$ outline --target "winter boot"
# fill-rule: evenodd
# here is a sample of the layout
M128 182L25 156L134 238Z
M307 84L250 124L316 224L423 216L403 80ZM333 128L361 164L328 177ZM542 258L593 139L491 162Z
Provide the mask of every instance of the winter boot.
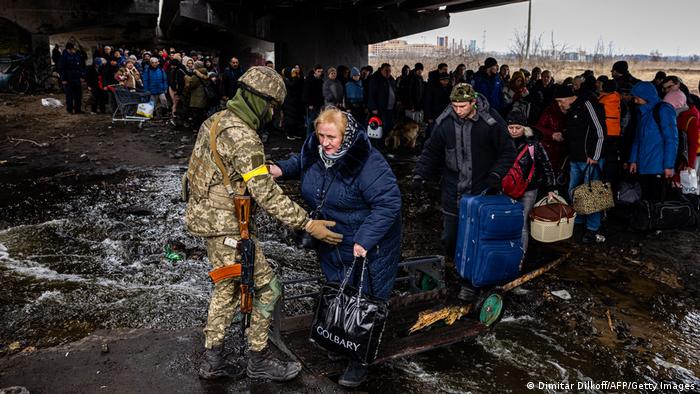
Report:
M301 364L297 362L287 362L279 360L273 356L268 346L263 351L250 351L247 367L247 376L251 378L260 378L280 382L292 380L298 375L301 370Z
M215 346L210 349L205 349L199 369L199 377L203 379L232 378L238 378L242 376L244 372L239 366L232 363L224 357L223 346L219 345L220 346Z
M587 230L582 239L582 244L587 244L604 243L607 239L602 235L597 232L598 231Z
M461 301L467 303L472 303L476 301L478 292L478 289L473 287L470 283L463 282L457 297Z
M367 366L365 366L355 361L350 361L343 374L339 379L338 382L339 385L352 388L360 386L361 384L365 382L368 376L368 370Z

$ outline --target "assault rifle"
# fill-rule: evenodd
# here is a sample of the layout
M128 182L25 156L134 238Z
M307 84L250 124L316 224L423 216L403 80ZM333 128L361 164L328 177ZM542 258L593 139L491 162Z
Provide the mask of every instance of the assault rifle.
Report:
M251 200L249 196L236 196L234 199L235 211L239 226L241 240L237 242L237 249L241 257L240 310L242 317L241 321L243 331L250 326L254 291L254 271L255 249L253 242L250 238L249 227L251 204Z

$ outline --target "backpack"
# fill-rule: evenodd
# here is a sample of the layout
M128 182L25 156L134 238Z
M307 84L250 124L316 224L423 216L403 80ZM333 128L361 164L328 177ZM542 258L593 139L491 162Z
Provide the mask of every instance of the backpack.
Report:
M687 165L688 161L688 143L687 134L686 130L682 130L677 127L678 135L678 145L675 163L676 168ZM654 106L653 111L653 118L657 125L663 141L662 126L660 116L660 108L665 102L661 101ZM665 103L669 106L671 104Z
M524 149L518 154L512 167L508 171L502 180L502 187L505 194L515 199L517 199L523 196L533 178L535 170L535 164L534 145L528 143ZM529 153L532 159L532 166L528 175L525 179L523 168L521 167L520 160L527 153Z
M202 85L205 97L208 104L216 103L219 99L219 96L212 84L211 80L201 78L197 75L195 75L199 80Z

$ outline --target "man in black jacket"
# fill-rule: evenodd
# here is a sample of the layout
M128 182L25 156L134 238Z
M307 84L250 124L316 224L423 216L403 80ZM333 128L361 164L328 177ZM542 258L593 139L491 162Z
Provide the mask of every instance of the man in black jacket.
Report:
M237 91L238 87L238 80L243 74L245 70L241 67L239 61L236 57L232 57L229 64L229 67L226 68L222 74L223 100L227 101L228 99L232 99L235 95Z
M302 93L302 100L306 105L307 136L314 132L314 122L324 104L323 91L323 75L324 71L323 66L317 64L309 74L309 75L304 81Z
M415 169L413 184L415 188L422 189L426 181L441 178L442 206L444 227L442 237L446 256L453 259L455 251L458 222L458 202L461 195L466 194L472 195L481 193L486 190L499 191L501 187L501 180L513 164L516 156L514 145L508 133L506 123L495 110L491 109L486 99L475 91L469 84L459 83L453 89L450 96L451 103L436 120L432 136L426 143ZM473 300L477 291L468 284L464 283L459 298L467 302Z
M82 104L82 88L81 83L85 76L85 69L84 64L80 55L71 42L67 43L59 61L58 70L66 98L66 108L69 113L81 114L83 112L81 108Z
M438 77L439 83L428 84L424 98L424 117L428 125L426 129L425 137L426 141L430 136L435 125L435 121L443 112L450 103L450 98L452 87L450 77L447 73L443 73Z
M397 100L396 86L396 82L391 74L391 65L384 63L372 77L369 83L368 100L368 109L372 115L378 115L382 122L384 130L388 131L392 129L394 124L395 108Z
M554 96L560 109L566 116L566 125L564 137L568 144L568 156L570 164L570 172L569 193L570 197L574 188L588 181L600 179L603 163L604 144L606 135L605 111L592 94L582 94L577 96L570 85L560 85L556 88ZM605 242L605 237L599 234L601 223L601 212L587 215L577 215L576 222L585 223L587 230L582 239L582 243L600 243Z
M168 76L169 93L172 101L172 113L171 124L175 126L179 124L178 117L183 111L183 104L181 98L184 92L186 71L184 66L181 62L181 56L176 53L171 61L167 72Z

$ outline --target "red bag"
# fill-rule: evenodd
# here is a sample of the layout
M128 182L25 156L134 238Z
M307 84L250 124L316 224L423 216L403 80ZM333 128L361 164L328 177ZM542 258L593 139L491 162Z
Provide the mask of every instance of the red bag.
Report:
M505 194L513 198L517 199L523 196L534 175L535 169L535 165L534 146L529 144L517 155L514 163L502 180L502 187ZM527 179L525 179L523 171L520 165L520 159L527 153L529 153L533 162Z

